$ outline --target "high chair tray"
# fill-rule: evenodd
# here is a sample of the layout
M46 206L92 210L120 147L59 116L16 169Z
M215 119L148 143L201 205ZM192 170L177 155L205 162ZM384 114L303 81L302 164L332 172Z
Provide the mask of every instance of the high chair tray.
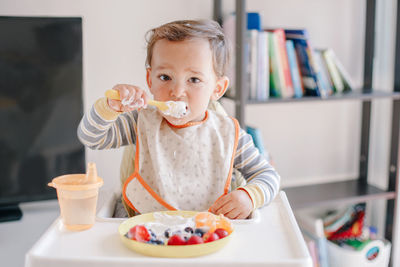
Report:
M259 210L258 218L249 223L234 222L235 234L225 247L212 254L193 258L157 258L141 255L129 249L121 242L118 231L121 220L107 220L103 218L98 218L95 224L91 229L80 232L72 232L65 229L59 217L26 254L25 267L62 267L71 266L78 267L95 266L100 267L111 266L115 267L150 266L269 266L287 267L312 266L312 262L305 243L284 192L280 192L274 201L268 206Z

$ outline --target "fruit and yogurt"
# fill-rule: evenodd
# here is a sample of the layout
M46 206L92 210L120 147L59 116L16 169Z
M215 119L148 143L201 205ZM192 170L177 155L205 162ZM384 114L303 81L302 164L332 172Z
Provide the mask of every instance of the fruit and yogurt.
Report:
M186 218L179 216L170 215L160 212L153 213L154 221L137 225L129 229L125 236L130 239L150 244L159 245L185 245L200 244L214 241L228 236L233 230L230 220L222 215L217 215L207 212L199 212L195 217Z

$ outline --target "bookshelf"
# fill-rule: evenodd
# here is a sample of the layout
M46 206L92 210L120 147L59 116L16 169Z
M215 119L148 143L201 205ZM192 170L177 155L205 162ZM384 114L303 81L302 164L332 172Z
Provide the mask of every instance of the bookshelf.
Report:
M380 199L387 201L385 232L385 238L392 241L394 232L393 225L396 220L395 203L398 192L399 158L400 98L400 75L395 75L400 73L400 5L397 5L397 21L395 55L395 74L393 92L383 92L372 87L374 48L375 32L375 20L376 0L366 0L365 41L363 87L350 93L336 94L325 98L315 97L306 97L291 99L270 99L266 101L260 101L248 100L249 90L246 77L245 39L247 27L246 0L236 0L235 4L236 20L235 32L236 36L235 53L236 62L235 75L236 94L234 98L229 98L235 103L235 114L241 126L245 125L245 105L287 104L301 102L307 102L312 103L324 101L362 101L361 126L360 132L361 138L359 160L359 170L358 177L349 177L349 180L344 181L284 188L291 204L294 209L349 203L361 202ZM373 101L382 98L391 99L393 103L392 110L390 149L390 160L388 168L388 186L386 190L381 189L368 183L368 165L370 136L371 108ZM214 0L214 19L222 24L222 0ZM396 250L393 243L392 252Z
M338 100L370 100L383 98L400 99L400 92L394 92L374 91L366 93L362 92L362 90L356 90L346 93L337 93L333 95L328 96L325 98L316 97L304 96L300 98L271 98L266 101L248 100L247 99L246 104L272 104L287 103L292 102L290 103L307 102L316 102ZM236 101L236 99L228 96L224 98L227 98Z

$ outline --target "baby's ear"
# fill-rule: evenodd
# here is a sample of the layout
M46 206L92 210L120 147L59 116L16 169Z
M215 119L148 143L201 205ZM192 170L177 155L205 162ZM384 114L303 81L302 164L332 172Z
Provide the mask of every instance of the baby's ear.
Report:
M152 83L151 78L151 68L147 68L146 71L146 79L148 87L151 88Z
M223 96L227 89L229 85L229 78L226 76L225 76L218 78L218 79L216 83L216 88L215 88L211 97L211 100L217 101L219 99Z

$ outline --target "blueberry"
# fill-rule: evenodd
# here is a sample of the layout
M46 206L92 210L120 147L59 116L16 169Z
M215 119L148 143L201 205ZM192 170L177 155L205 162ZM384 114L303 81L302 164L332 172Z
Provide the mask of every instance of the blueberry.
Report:
M203 237L203 236L206 232L206 231L200 228L196 228L194 232L194 234L199 236L202 237Z
M164 242L160 240L154 239L152 239L147 242L147 243L151 244L160 245L164 245Z
M167 238L171 237L170 236L170 229L166 229L164 233L164 236Z
M186 227L184 230L185 232L193 234L194 230L193 232L193 228L189 227Z
M153 231L149 229L150 230L148 230L150 234L152 239L156 239L156 235Z
M155 243L158 245L164 245L164 242L161 240L155 240Z

